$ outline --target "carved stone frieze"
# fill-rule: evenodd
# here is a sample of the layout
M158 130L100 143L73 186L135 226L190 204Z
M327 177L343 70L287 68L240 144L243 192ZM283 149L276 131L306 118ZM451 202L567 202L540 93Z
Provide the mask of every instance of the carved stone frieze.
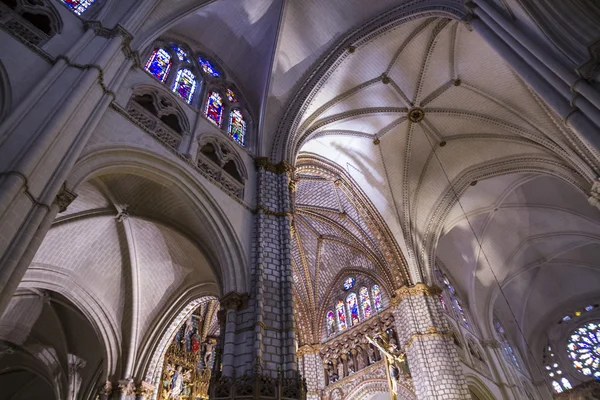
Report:
M428 286L422 283L419 283L413 286L404 286L397 290L395 294L392 298L392 305L396 306L404 299L408 297L419 296L433 296L441 294L441 289L436 286Z

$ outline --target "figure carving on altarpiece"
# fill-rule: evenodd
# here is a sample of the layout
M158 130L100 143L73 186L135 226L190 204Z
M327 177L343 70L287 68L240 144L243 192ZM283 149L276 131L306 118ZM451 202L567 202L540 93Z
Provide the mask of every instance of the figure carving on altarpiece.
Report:
M205 338L204 343L201 335L202 319L201 315L196 314L201 310L197 309L176 333L171 344L166 353L158 396L158 400L188 400L207 399L212 366L212 362L216 338Z

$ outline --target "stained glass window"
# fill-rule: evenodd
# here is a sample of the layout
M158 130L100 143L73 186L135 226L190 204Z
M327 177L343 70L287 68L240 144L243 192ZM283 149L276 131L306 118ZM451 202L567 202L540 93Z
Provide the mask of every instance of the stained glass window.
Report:
M467 321L465 313L459 300L457 299L455 299L456 305L460 316L463 323L468 327L469 325Z
M201 57L199 57L198 60L201 67L204 72L205 73L209 75L214 77L218 77L221 75L212 64L208 60Z
M570 382L567 378L563 377L561 380L562 385L565 390L568 390L572 389L572 386Z
M240 110L236 109L231 110L229 120L229 136L241 145L244 146L245 138L246 127L246 123L242 114Z
M94 2L96 0L60 0L71 9L78 15L82 15Z
M382 302L381 291L378 285L374 285L371 290L375 311L378 312L382 310L383 306Z
M372 315L372 311L370 299L368 290L366 287L362 287L359 292L360 300L364 318L368 318Z
M237 96L235 94L231 89L227 89L226 94L229 101L229 102L236 103L238 102Z
M349 277L344 281L343 286L345 290L349 290L354 287L355 281L356 280L352 277Z
M552 381L552 385L555 392L557 393L561 393L563 392L562 388L558 382L554 381Z
M445 312L449 312L448 311L447 305L443 296L444 295L440 295L440 300L442 307Z
M335 317L333 311L329 311L327 314L327 325L328 335L330 335L334 333L335 331Z
M597 379L600 379L600 325L596 322L590 322L573 331L567 343L568 354L573 363L574 367L583 374L589 376L593 376Z
M173 87L173 91L178 94L189 104L191 103L197 84L196 79L193 73L188 69L182 69L177 72L177 76Z
M347 298L346 300L348 308L349 313L351 317L351 325L353 326L359 323L360 321L358 305L357 297L355 293L350 293Z
M205 111L206 117L213 122L220 128L222 126L223 108L223 102L222 98L220 94L216 92L211 92L207 100Z
M594 306L593 305L589 305L585 307L585 311L589 312L589 311L593 310Z
M186 52L181 48L175 44L172 44L172 47L175 52L176 53L179 60L183 62L189 62L189 60Z
M347 328L345 309L344 304L342 300L339 300L336 306L337 317L338 321L338 327L341 332Z
M519 369L519 364L514 350L508 341L506 337L505 331L503 327L499 321L495 319L494 325L497 332L501 339L502 343L503 350L506 358L511 362Z
M168 52L160 48L155 50L149 59L145 67L145 69L157 78L160 82L165 82L168 76L172 63L171 57Z

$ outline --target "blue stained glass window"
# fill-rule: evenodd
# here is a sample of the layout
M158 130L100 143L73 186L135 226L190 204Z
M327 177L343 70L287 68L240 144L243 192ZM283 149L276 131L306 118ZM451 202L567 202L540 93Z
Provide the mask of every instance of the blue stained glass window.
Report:
M505 335L505 331L503 327L499 321L495 319L494 325L497 332L502 340L502 345L504 352L506 358L511 362L519 369L519 363L517 359L516 354Z
M360 321L357 297L355 293L350 293L347 298L346 303L347 301L348 310L350 314L351 318L351 325L353 326L359 323Z
M77 15L81 15L93 4L95 0L60 0L68 7L73 10L73 12L77 14Z
M380 289L378 285L374 285L371 290L371 292L374 304L375 311L378 312L383 308L381 293Z
M589 305L585 307L585 311L588 312L594 309L594 306L593 305Z
M345 290L349 290L354 287L355 281L356 280L352 277L349 277L344 281L343 286Z
M460 316L462 321L467 327L469 326L465 313L459 300L457 299L455 299L456 305Z
M230 111L229 130L229 136L241 145L244 146L246 129L246 123L240 110L235 109Z
M206 117L214 123L220 128L222 126L223 108L223 100L220 94L216 92L211 92L207 100L205 112Z
M218 77L221 75L211 63L207 60L199 56L198 60L201 67L204 72L205 73L209 75L214 77Z
M182 69L177 72L177 76L174 84L173 91L180 95L189 105L192 100L197 84L196 79L193 73L188 69Z
M344 331L347 327L345 310L343 301L339 300L336 306L337 317L338 321L338 327L340 331Z
M583 374L589 376L593 376L597 379L600 379L600 326L598 323L590 322L572 332L567 344L567 348L569 357L572 361L575 368Z
M335 317L333 311L329 311L327 314L327 325L328 335L330 335L334 333L335 331Z
M145 67L146 70L156 77L160 82L165 82L168 76L172 63L171 57L168 52L161 48L155 50L149 59Z
M371 302L370 301L369 292L367 288L366 287L362 287L359 292L360 300L364 318L369 318L372 314Z
M186 52L181 48L175 44L172 44L172 47L175 52L176 53L179 60L185 62L189 62L189 60Z

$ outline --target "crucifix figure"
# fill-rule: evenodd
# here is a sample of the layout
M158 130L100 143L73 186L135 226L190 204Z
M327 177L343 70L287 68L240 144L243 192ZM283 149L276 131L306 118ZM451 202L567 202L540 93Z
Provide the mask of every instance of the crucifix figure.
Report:
M397 400L398 396L398 388L400 379L406 380L410 379L410 374L407 361L404 353L400 351L392 341L387 341L379 334L372 338L366 335L367 340L372 344L379 349L386 362L386 373L390 386L392 400Z

